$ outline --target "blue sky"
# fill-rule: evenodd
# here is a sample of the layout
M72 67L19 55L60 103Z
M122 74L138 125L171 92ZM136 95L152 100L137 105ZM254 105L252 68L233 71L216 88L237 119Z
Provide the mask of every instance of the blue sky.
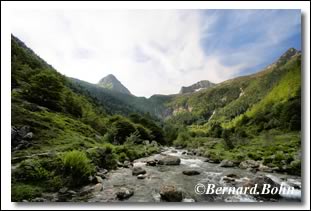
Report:
M300 10L43 10L33 10L20 9L12 13L12 33L23 41L39 55L63 74L93 83L97 83L100 79L108 74L113 74L135 95L148 97L154 94L168 94L177 93L181 86L187 86L201 80L208 80L218 83L237 76L249 74L259 71L273 62L290 47L301 50L301 15Z

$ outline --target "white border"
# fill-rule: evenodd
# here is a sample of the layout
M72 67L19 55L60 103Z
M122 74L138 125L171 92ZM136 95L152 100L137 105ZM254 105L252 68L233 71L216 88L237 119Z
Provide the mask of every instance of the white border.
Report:
M196 1L186 2L176 2L174 1L162 2L83 2L1 2L1 209L73 209L77 210L84 209L131 209L135 210L146 209L195 209L231 209L246 210L259 208L262 209L310 209L310 179L310 130L309 132L310 124L310 3L307 1L294 1L280 2L276 1L256 2L248 2L242 1L228 2L224 1L218 2L200 2ZM108 204L104 203L90 204L82 203L32 204L27 206L10 202L10 190L11 178L10 171L11 165L10 161L11 156L10 135L11 116L10 83L11 79L10 64L10 20L9 18L11 10L16 8L23 9L91 9L95 8L110 9L205 9L300 9L305 16L303 25L304 30L302 45L303 50L304 90L304 121L305 129L303 150L304 148L304 187L303 191L305 203L301 206L296 206L292 204L284 204L280 203L268 204L267 203L245 204L236 203L232 204L200 203L192 204L142 204L138 203L128 204Z

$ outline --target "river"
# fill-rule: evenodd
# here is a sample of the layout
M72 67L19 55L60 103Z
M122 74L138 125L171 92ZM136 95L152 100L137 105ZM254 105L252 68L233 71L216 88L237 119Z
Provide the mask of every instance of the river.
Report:
M283 174L259 172L253 173L237 167L229 168L219 167L219 164L204 162L206 159L203 157L185 154L185 150L179 150L172 148L165 148L161 154L156 154L149 157L139 159L134 161L133 166L140 166L147 171L145 179L138 179L137 176L133 176L131 168L120 168L108 172L103 182L103 189L99 192L93 194L84 199L78 198L72 200L79 200L93 202L161 202L160 189L161 185L173 185L183 192L183 202L247 202L270 201L301 201L301 177ZM194 187L198 184L214 184L221 187L234 185L224 179L227 174L233 174L237 176L235 182L251 179L259 175L263 175L267 176L277 183L289 187L294 187L294 190L289 194L283 194L279 199L258 199L252 195L244 194L197 194ZM181 160L180 165L168 165L147 166L146 161L156 159L164 155L178 156ZM134 190L134 194L130 197L121 201L115 198L115 190L122 187L128 188ZM200 175L186 176L182 172L189 169L199 171Z

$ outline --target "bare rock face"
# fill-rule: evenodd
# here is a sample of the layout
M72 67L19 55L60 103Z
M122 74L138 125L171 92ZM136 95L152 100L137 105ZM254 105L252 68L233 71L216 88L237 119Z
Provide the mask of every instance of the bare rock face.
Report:
M160 192L161 199L168 202L181 202L183 198L183 195L181 191L177 190L177 188L173 185L165 185L161 187Z
M192 85L187 87L183 86L180 91L179 93L182 94L187 93L191 93L202 90L203 89L207 89L212 87L216 85L216 84L213 83L207 80L202 80L204 81L200 81Z

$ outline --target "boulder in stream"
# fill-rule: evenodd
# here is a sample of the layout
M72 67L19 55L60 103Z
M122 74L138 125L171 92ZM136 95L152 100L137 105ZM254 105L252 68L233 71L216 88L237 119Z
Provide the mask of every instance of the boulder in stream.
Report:
M132 170L132 175L135 176L142 174L146 174L146 170L141 167L134 167Z
M156 166L157 165L157 161L153 160L149 160L151 161L147 161L146 164L148 166Z
M165 156L159 160L158 163L158 164L163 165L180 165L181 160L180 159L179 157L173 156Z
M131 189L123 187L121 187L116 193L116 197L121 200L127 199L127 198L131 197L134 193L135 192Z
M200 174L200 172L196 170L184 170L182 173L185 175L189 176L198 175Z
M160 195L162 200L169 202L181 202L183 198L183 195L181 191L177 190L177 188L173 185L163 185L160 189Z
M253 179L248 181L243 184L244 187L255 187L253 186L257 185L257 190L259 193L259 195L254 195L258 197L273 199L276 199L280 197L279 193L274 194L270 193L266 194L262 194L262 192L265 186L269 186L269 190L271 190L273 188L277 188L278 190L280 189L280 185L272 180L272 179L266 176L261 176L258 176Z

